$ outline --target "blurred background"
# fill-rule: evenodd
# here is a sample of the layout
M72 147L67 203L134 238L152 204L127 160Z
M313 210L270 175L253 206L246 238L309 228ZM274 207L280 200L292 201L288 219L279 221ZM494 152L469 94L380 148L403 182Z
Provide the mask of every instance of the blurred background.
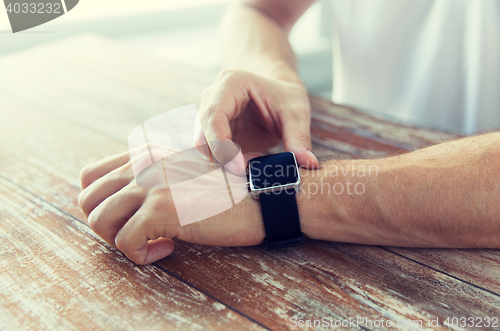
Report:
M218 71L221 67L218 24L231 0L148 0L144 1L94 0L81 0L75 8L66 14L52 21L31 29L13 34L10 27L6 11L0 9L0 56L15 52L58 39L86 32L94 33L123 42L140 50L201 69ZM330 98L332 89L332 69L329 15L329 1L323 0L313 5L295 26L291 34L290 41L298 57L300 74L310 93Z

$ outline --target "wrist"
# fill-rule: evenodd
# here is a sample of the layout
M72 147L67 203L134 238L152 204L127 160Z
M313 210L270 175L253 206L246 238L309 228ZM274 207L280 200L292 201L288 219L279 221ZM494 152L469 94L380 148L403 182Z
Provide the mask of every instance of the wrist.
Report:
M342 242L376 244L378 237L377 221L376 188L376 180L374 180L378 175L378 165L370 160L336 160L320 163L320 168L313 170L301 169L302 186L297 198L300 214L302 231L308 237L314 239Z
M250 63L241 63L225 66L225 70L239 70L248 72L269 80L292 84L300 87L306 90L306 89L300 77L294 68L287 63L280 60L260 59L252 58Z
M328 226L329 221L332 217L332 209L330 205L328 194L321 191L321 184L325 181L327 177L324 171L325 164L321 163L319 169L310 170L300 167L301 185L300 190L297 196L297 202L300 218L301 230L306 237L313 239L319 239L334 240L324 238L324 233Z
M306 89L300 77L295 69L291 67L288 63L284 62L277 62L268 66L267 70L262 73L263 76L273 80L276 80L300 86L306 90Z

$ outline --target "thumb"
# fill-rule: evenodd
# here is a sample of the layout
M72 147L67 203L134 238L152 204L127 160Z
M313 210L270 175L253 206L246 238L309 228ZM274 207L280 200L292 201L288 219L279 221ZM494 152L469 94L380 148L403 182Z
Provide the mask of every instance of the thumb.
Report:
M305 167L309 169L313 169L319 167L319 162L311 150L310 125L310 118L299 120L295 117L290 116L283 118L282 137L285 151L292 151L295 155L299 166Z
M174 250L175 245L172 239L168 238L157 238L159 239L149 241L144 249L142 249L146 251L146 256L142 264L146 265L153 263L166 257L170 255Z

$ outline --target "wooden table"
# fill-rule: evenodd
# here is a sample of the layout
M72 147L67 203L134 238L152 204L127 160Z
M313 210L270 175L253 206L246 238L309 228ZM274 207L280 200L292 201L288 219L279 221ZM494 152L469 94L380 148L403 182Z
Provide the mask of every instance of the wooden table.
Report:
M214 80L214 76L154 57L98 36L84 35L0 58L0 238L1 242L0 279L0 330L221 330L287 330L297 323L325 319L334 324L344 321L345 329L426 329L430 320L439 322L432 329L445 330L444 320L455 317L500 318L500 253L495 250L408 249L335 243L310 240L294 248L268 252L261 246L237 248L210 247L177 241L175 253L150 266L138 266L97 237L83 221L84 217L77 205L80 169L86 164L127 149L127 136L131 129L145 120L170 109L197 101L203 88ZM313 96L312 133L315 154L338 152L363 155L384 154L416 149L455 138L452 134L429 129L399 125ZM369 318L374 325L346 324L350 319ZM396 323L409 323L420 319L423 324L396 327ZM450 326L458 331L470 327Z

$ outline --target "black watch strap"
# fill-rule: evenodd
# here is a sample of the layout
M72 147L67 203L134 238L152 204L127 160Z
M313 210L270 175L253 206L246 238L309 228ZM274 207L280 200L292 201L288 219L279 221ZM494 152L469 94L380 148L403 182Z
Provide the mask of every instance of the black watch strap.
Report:
M259 196L266 233L266 237L264 240L267 249L273 249L291 246L299 244L306 241L300 229L300 221L294 187L277 192L261 193Z

